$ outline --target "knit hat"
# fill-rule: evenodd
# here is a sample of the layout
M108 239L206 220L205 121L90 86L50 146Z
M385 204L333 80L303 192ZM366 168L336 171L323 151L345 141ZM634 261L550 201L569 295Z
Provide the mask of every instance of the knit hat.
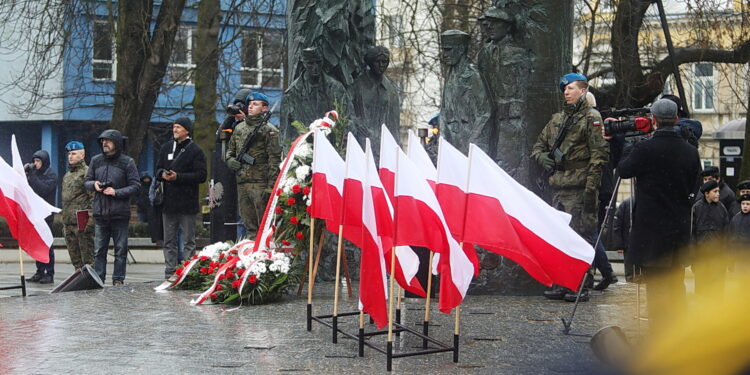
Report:
M665 119L673 119L677 117L678 107L676 103L671 100L667 99L660 99L652 104L651 108L651 112L654 117Z
M701 193L705 193L709 192L714 189L719 187L719 183L715 180L709 180L702 185L700 189Z
M700 176L703 177L711 176L717 179L720 175L718 167L714 166L709 166L705 168L700 172Z
M737 186L738 191L739 190L743 190L750 189L750 180L744 180L740 182L739 182Z
M750 194L744 194L740 196L739 195L738 202L746 201L750 201Z
M173 123L174 124L178 124L182 126L184 128L190 133L194 132L193 131L193 126L192 122L189 118L185 117L181 117L176 119Z

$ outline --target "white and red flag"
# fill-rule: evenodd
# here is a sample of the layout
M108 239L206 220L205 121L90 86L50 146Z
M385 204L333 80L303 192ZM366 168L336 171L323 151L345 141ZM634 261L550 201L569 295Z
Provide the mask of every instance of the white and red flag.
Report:
M474 275L478 277L480 268L479 259L472 243L464 241L463 232L466 212L465 207L467 198L468 172L468 158L442 137L440 137L437 167L437 174L436 195L450 232L456 240L462 243L462 247L474 266Z
M412 130L408 130L408 144L407 155L422 173L432 189L435 191L436 187L438 173L436 168L424 147L421 143L420 139L416 136Z
M310 213L311 217L325 220L326 226L329 231L338 234L338 226L342 223L343 193L344 185L345 163L321 131L315 130L314 135L313 160L312 165L312 184Z
M49 249L53 240L52 234L45 220L51 214L59 212L61 210L49 204L32 190L27 181L15 140L14 134L11 141L12 157L13 164L12 168L4 159L0 158L0 187L0 216L5 217L12 235L18 241L19 247L28 253L31 257L40 262L49 263Z
M379 173L381 181L385 188L392 203L394 200L395 175L397 160L397 154L394 150L400 149L400 147L386 126L382 123L381 128L381 142L379 152Z
M466 205L466 222L464 228L464 240L478 245L511 259L520 265L534 278L545 285L557 284L570 289L577 289L584 274L594 259L594 248L569 226L570 216L562 213L550 206L535 194L517 182L496 164L479 147L470 144L468 198Z
M474 266L451 234L433 190L420 170L402 150L398 149L398 154L395 187L395 213L396 233L395 244L400 245L406 245L426 247L440 255L437 269L441 277L439 308L443 313L448 313L462 302L473 276Z

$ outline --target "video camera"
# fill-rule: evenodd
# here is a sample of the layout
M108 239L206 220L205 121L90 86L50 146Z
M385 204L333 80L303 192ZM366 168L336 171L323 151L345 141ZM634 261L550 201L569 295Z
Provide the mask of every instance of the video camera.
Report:
M601 113L603 118L619 118L615 121L605 121L603 125L606 136L613 136L621 134L626 137L641 136L649 134L654 130L650 114L650 108L630 108L626 109L616 110Z
M238 101L226 107L226 111L228 114L233 116L239 114L240 112L241 111L246 113L247 111L246 107L244 103L240 101Z
M113 184L110 182L100 182L99 186L101 190L104 190L110 187L113 187Z

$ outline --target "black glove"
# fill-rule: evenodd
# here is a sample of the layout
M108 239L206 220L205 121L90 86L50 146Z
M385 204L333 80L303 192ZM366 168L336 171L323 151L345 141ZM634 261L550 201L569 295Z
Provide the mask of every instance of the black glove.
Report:
M542 154L539 158L539 162L543 168L547 171L551 171L554 169L555 165L555 161L551 158L545 153L546 154Z

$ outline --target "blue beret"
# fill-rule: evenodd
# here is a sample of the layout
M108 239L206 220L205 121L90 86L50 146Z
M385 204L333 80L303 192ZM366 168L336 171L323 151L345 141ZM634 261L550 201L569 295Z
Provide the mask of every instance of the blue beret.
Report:
M81 142L77 141L71 141L67 143L65 147L66 152L84 149L84 145Z
M575 73L568 73L561 77L559 84L561 92L562 91L564 91L566 86L571 83L575 81L582 81L587 82L587 77L581 74Z
M433 126L437 126L439 122L439 119L440 113L436 113L428 122L428 124Z
M269 99L265 94L258 92L252 92L247 96L246 101L247 104L248 102L256 100L263 101L267 104L269 103Z

